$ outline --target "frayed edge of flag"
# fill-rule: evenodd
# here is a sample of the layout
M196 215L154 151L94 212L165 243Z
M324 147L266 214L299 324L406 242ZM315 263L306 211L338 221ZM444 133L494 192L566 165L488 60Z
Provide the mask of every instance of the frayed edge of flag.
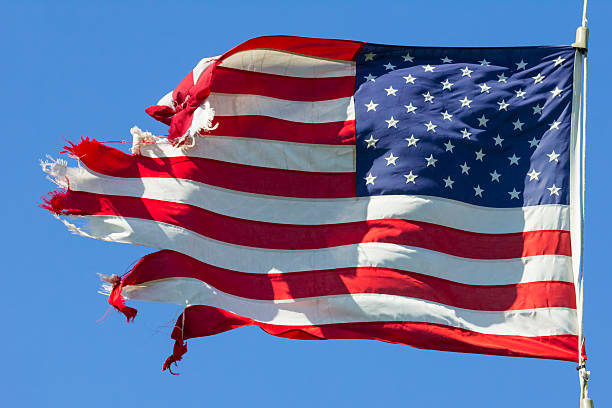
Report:
M207 99L200 107L201 110L198 112L197 119L202 121L203 123L198 131L198 134L202 135L203 132L207 132L218 129L218 123L213 124L213 120L215 116L215 110L211 107L210 103Z
M162 367L162 371L168 370L170 374L175 375L180 375L172 371L172 364L178 366L177 362L182 360L183 355L187 353L187 345L182 339L180 340L176 339L174 345L172 354L164 362Z
M94 235L86 231L87 230L92 231L91 224L91 219L87 220L83 215L79 214L79 210L66 208L63 203L64 199L67 195L67 191L58 191L57 190L49 193L46 197L42 197L43 202L39 204L39 206L51 212L54 217L62 223L73 234L88 238L104 241L116 242L104 236ZM82 221L85 225L79 226L68 221L66 218Z
M39 204L40 207L49 211L50 211L57 219L59 215L63 214L63 209L61 205L61 200L64 195L65 197L66 191L60 191L56 190L50 192L45 196L41 197L42 203Z
M89 139L89 137L81 137L81 140L76 144L68 140L68 144L63 146L64 150L60 151L60 154L67 153L68 157L72 158L79 161L84 157L90 149L90 146L94 144L101 144L95 139Z
M161 143L166 140L154 135L150 132L142 130L136 126L129 129L133 139L131 150L132 155L141 155L141 149L144 147Z
M180 375L172 371L172 364L178 367L178 361L181 361L183 356L187 353L187 345L184 338L185 330L185 315L188 309L185 309L179 317L176 322L173 330L171 334L171 338L175 340L172 353L165 361L162 367L162 372L167 370L173 375Z
M69 222L63 218L58 214L53 213L53 216L65 225L65 226L72 234L82 236L87 238L96 239L100 240L100 238L92 235L86 232L82 229L80 228L76 225Z
M197 142L197 137L203 137L205 134L218 128L219 123L212 124L215 116L215 110L211 107L210 102L207 100L196 109L193 115L192 123L200 124L197 130L188 129L186 133L172 141L172 143L175 147L179 147L184 150L188 150L194 147Z
M137 309L125 305L125 298L121 295L124 280L119 276L115 274L109 275L98 273L101 280L105 282L102 286L103 292L99 292L104 294L108 293L108 303L125 316L128 323L134 320L138 313Z
M66 160L62 159L54 159L51 155L46 155L46 160L40 160L40 165L43 172L47 174L46 178L50 181L56 185L61 188L67 189L69 187L69 183L67 178L68 164Z
M212 124L215 114L214 110L207 101L201 110L197 114L198 120L204 122L203 126L195 132L190 129L182 136L171 141L167 138L153 135L150 131L142 131L139 127L135 126L130 129L133 140L131 150L132 155L141 155L143 150L159 144L167 144L182 151L186 151L196 146L198 137L203 137L209 132L218 128L219 123Z

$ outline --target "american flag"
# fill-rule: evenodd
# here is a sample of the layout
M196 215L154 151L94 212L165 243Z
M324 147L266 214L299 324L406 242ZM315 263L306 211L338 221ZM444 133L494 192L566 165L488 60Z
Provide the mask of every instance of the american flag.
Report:
M387 46L351 41L275 36L252 39L217 57L203 59L175 89L146 111L171 126L167 139L135 129L132 155L87 138L66 150L80 161L80 167L68 167L63 160L44 162L43 167L65 191L54 193L46 204L73 232L98 239L143 245L162 249L143 258L126 276L109 278L109 302L131 318L137 313L123 299L177 303L186 307L172 334L176 346L164 369L186 352L185 340L253 324L274 335L300 339L375 339L429 349L577 361L576 299L570 241L570 153L574 52L571 47L453 48Z

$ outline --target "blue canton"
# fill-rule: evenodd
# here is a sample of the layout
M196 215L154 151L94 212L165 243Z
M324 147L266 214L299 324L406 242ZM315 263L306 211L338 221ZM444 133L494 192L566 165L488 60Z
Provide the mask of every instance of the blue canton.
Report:
M357 196L400 194L415 194L442 197L488 207L518 207L545 204L569 204L570 130L574 52L570 46L499 48L447 48L401 47L367 44L357 57L355 103L357 140L356 145Z

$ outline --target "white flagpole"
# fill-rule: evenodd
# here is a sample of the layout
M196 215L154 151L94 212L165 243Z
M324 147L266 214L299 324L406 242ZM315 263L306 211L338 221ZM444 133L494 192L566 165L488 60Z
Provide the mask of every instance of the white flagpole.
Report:
M579 180L580 188L580 252L579 269L577 283L577 290L578 346L578 359L579 363L578 367L580 384L580 408L594 408L593 400L588 396L588 383L590 372L586 370L586 361L583 356L582 352L584 344L583 312L584 296L583 288L584 276L584 232L585 210L585 186L586 156L586 134L587 68L588 39L589 33L586 16L588 0L584 0L583 7L582 23L576 32L576 41L573 45L581 59L580 63L582 70L582 94L580 98L579 114L578 119L581 126L581 140L576 140L580 154L580 176Z

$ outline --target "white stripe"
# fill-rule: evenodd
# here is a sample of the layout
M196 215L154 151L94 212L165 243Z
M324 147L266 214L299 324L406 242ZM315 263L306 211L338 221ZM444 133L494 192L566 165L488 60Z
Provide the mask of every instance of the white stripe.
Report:
M441 278L460 283L478 285L502 285L541 281L560 281L573 282L570 257L555 255L546 255L500 260L479 260L459 257L425 249L394 244L373 242L309 250L283 250L255 248L230 244L211 239L180 227L150 220L109 216L78 217L89 222L82 229L73 231L82 235L108 241L137 244L150 247L177 251L211 265L240 272L264 274L271 273L281 273L366 266L393 268Z
M171 108L174 108L174 103L175 103L172 96L173 95L173 91L170 91L160 99L157 103L157 105L163 106L167 106Z
M226 162L271 168L312 172L355 172L354 157L355 146L319 145L235 137L230 137L206 135L198 140L194 146L186 151L174 147L169 143L148 144L141 147L141 154L148 157L181 157L186 156L212 159Z
M72 190L111 195L139 197L189 204L220 214L247 220L298 225L319 225L381 219L400 219L432 223L462 230L480 233L511 233L540 230L569 230L569 206L552 204L518 208L488 208L437 197L392 195L335 199L308 199L277 197L238 192L183 179L159 178L117 178L93 173L81 168L65 168L57 176L58 182L63 182L67 176ZM156 144L150 149L157 149Z
M295 77L316 78L354 76L356 70L354 61L347 61L331 60L274 50L260 49L237 52L236 53L224 59L219 66L249 71Z
M307 123L323 123L347 121L355 119L353 96L349 97L313 102L293 101L257 95L245 94L233 94L211 93L207 100L215 112L215 116L234 116L253 115L266 116L289 121Z
M566 308L548 308L502 311L479 311L459 308L419 299L385 294L360 294L327 296L280 301L268 300L256 300L239 297L225 293L199 280L191 278L170 278L127 287L121 293L128 298L149 301L176 303L180 305L205 305L220 308L257 321L277 325L315 325L362 322L395 321L423 322L450 326L485 334L526 336L530 337L556 335L576 334L576 310Z

